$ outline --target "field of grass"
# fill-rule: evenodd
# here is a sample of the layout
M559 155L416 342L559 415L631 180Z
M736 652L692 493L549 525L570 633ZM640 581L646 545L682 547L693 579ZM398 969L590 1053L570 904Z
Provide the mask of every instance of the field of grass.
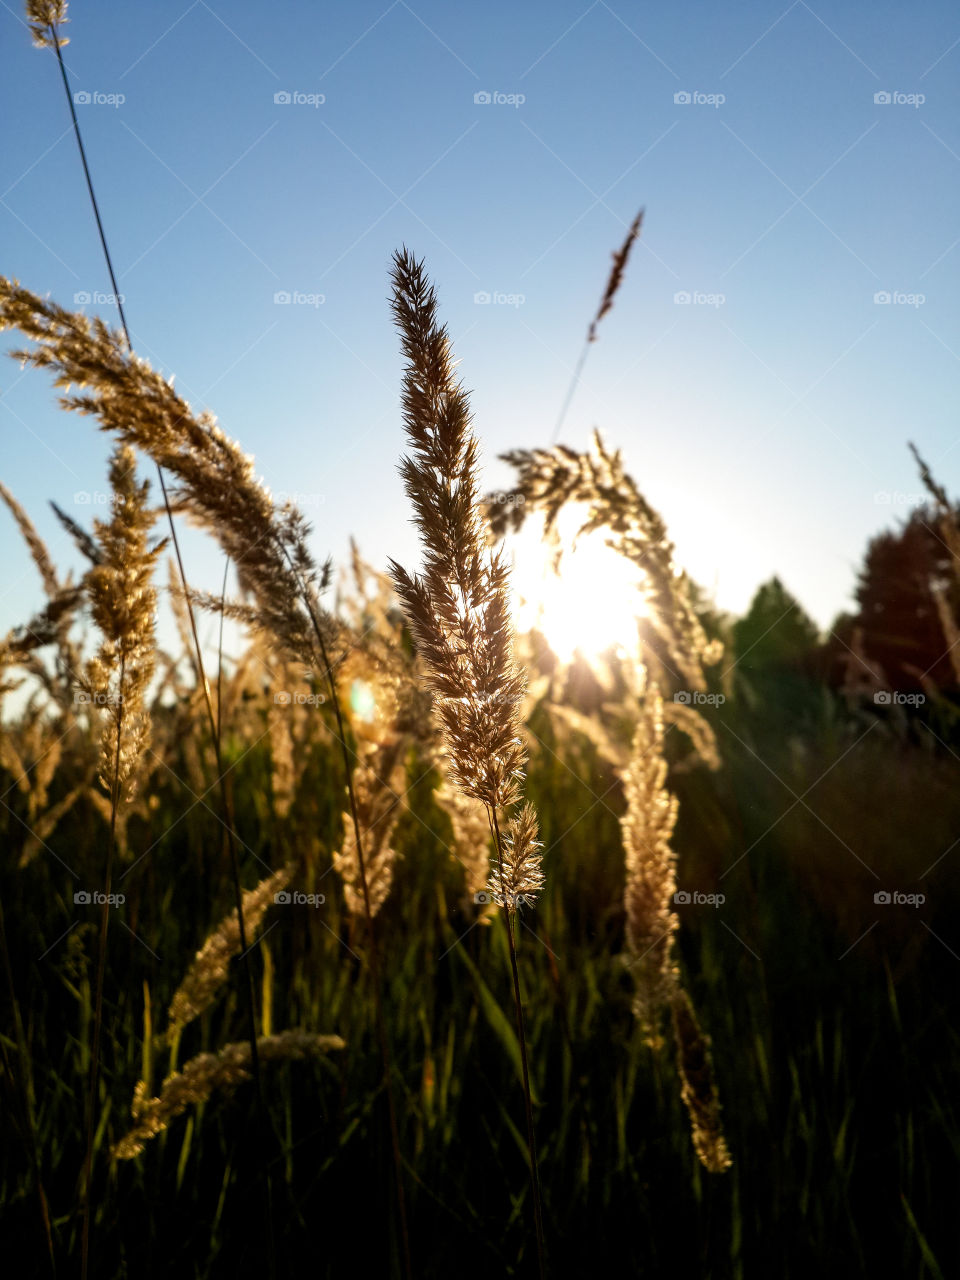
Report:
M28 344L22 357L113 438L110 507L88 528L57 512L85 560L79 580L61 576L13 494L0 491L44 583L46 608L0 639L0 1245L11 1275L98 1277L687 1277L752 1280L890 1276L942 1280L960 1274L957 962L960 733L950 697L931 687L924 712L837 691L810 623L805 663L761 661L678 570L665 526L598 435L589 455L561 447L508 454L518 487L484 497L466 397L424 266L405 251L394 257L392 306L406 362L396 445L423 552L422 578L353 561L352 578L313 559L323 534L263 487L242 451L133 353L129 333L59 308L0 276L0 326ZM565 661L550 629L514 637L507 561L491 548L543 519L541 548L570 569L569 514L582 550L594 538L596 594L575 602L585 614L627 600L628 641ZM220 593L196 592L175 533L185 514L217 541L226 563ZM565 406L643 226L640 213L616 255ZM240 624L241 641L202 655L194 616L205 609ZM60 59L61 2L30 0L34 36ZM921 462L948 553L960 558L956 515ZM179 653L157 645L157 608L176 620ZM759 639L772 652L789 609ZM944 594L939 625L957 635ZM155 581L169 556L170 587Z
M957 1187L956 873L950 856L918 878L951 845L960 813L954 761L899 744L878 725L865 739L837 713L782 736L739 714L736 701L716 710L723 768L680 775L679 885L726 896L722 906L683 906L678 950L713 1052L733 1166L725 1175L705 1174L694 1157L670 1051L654 1054L636 1033L623 963L623 856L616 816L622 804L614 777L585 740L558 739L542 710L531 721L544 746L531 757L529 791L541 815L548 889L518 928L551 1274L721 1275L953 1275L959 1262L953 1211ZM296 845L311 850L303 891L324 893L323 906L272 906L253 954L260 1017L277 1029L296 1026L343 1036L342 1054L264 1068L269 1133L258 1133L248 1083L181 1116L135 1160L98 1165L93 1275L249 1275L266 1268L260 1161L270 1161L280 1274L399 1274L391 1163L362 925L347 916L329 852L338 844L343 776L319 712L289 818L274 814L265 706L251 698L223 734L248 885ZM396 884L379 918L388 1030L393 1048L415 1274L528 1274L533 1266L517 1057L502 922L481 923L448 847L450 825L431 800L434 776L410 760L411 805L399 828ZM4 778L2 890L6 937L24 1027L41 1170L62 1272L76 1252L98 910L73 905L75 883L98 884L107 824L81 800L23 870L16 864L26 836L24 804L9 773ZM149 820L131 817L120 886L127 899L109 933L98 1156L128 1128L132 1088L143 1072L146 1003L155 1029L194 951L230 906L228 873L208 792L214 781L212 752L183 753L185 711L172 708L158 719L164 759L150 785ZM43 1275L46 1252L24 1113L25 1083L10 1019L4 1016L3 1233L8 1252ZM179 1061L245 1035L237 981L184 1035ZM74 728L48 801L61 799L92 742ZM875 882L853 854L877 869L883 887L926 893L922 908L874 905ZM167 1073L166 1050L156 1049L154 1079Z

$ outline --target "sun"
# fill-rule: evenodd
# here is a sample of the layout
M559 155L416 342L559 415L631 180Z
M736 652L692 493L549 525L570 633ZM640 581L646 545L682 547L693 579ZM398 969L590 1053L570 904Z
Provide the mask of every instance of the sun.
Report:
M618 651L635 649L638 638L638 620L648 614L644 576L638 568L608 546L603 530L576 537L585 520L586 508L574 505L561 511L557 524L562 550L558 573L554 570L552 549L542 536L542 524L530 519L512 540L514 615L518 631L538 630L559 659L567 664L578 654L592 659L612 648Z

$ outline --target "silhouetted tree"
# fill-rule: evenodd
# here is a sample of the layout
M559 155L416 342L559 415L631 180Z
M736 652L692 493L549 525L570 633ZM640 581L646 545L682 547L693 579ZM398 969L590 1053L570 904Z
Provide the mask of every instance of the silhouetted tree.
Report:
M758 589L745 616L733 625L734 648L738 666L747 671L764 668L798 666L809 657L818 640L818 629L795 598L783 585L777 576Z
M779 579L775 577L758 589L745 616L733 625L734 688L748 709L761 710L767 718L797 722L815 697L819 633L815 624Z
M853 622L861 629L863 650L871 664L879 667L891 691L918 692L924 688L921 678L932 679L941 690L956 688L957 681L948 651L951 643L937 607L936 593L940 591L944 605L957 617L960 594L953 558L942 537L937 514L928 506L917 508L900 529L881 533L870 541L855 593L858 610Z

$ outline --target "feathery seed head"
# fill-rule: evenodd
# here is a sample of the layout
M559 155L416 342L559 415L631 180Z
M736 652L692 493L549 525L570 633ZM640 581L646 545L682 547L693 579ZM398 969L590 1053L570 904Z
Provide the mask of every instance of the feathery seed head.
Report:
M584 504L588 512L577 537L599 531L607 533L609 545L637 566L645 576L650 620L688 689L705 688L703 668L719 661L723 649L716 641L708 641L695 611L689 580L674 564L674 549L661 516L646 501L631 476L624 471L619 451L609 452L599 432L594 433L594 452L581 454L562 445L549 450L516 450L501 456L518 470L516 487L507 494L488 494L485 504L489 535L495 542L511 529L520 529L526 516L541 511L546 535L557 540L557 518L567 504Z
M352 780L357 818L360 829L371 918L377 914L388 897L392 885L394 868L398 855L392 844L392 837L402 809L405 790L405 770L402 752L405 743L400 739L383 746L360 741L360 761L354 770ZM352 812L344 812L343 847L334 859L334 867L343 881L346 906L351 915L363 918L366 912Z
M93 618L102 636L98 652L87 666L85 686L104 718L101 746L101 782L111 793L132 795L134 771L150 740L150 723L144 697L154 671L156 594L152 582L153 568L164 543L149 547L148 537L156 514L147 506L148 483L138 484L135 477L136 456L130 445L119 445L112 455L109 474L114 506L109 521L95 520L95 538L101 560L86 573L85 584Z
M67 17L67 0L26 0L25 8L28 26L33 37L34 45L39 48L54 47L55 39L61 48L69 42L68 38L57 34L55 29L70 21Z
M322 669L313 618L323 635L328 656L334 658L339 636L335 620L319 606L319 595L327 585L330 569L316 565L307 547L309 525L292 504L276 505L254 472L252 459L222 432L210 414L195 416L168 380L127 349L124 338L98 319L67 311L0 276L0 331L15 327L36 344L31 350L10 353L33 367L51 369L56 386L66 389L60 403L65 408L98 417L102 429L144 452L179 482L171 497L215 536L235 567L241 591L253 598L253 605L228 607L226 612L270 634L289 655ZM219 610L219 596L203 602Z
M234 908L210 934L196 956L171 1002L168 1013L169 1025L167 1038L171 1043L184 1027L209 1008L227 976L230 959L240 951L240 932L237 912ZM242 894L242 909L246 935L249 945L268 908L275 901L275 894L285 888L294 874L294 863L289 863Z
M478 443L471 432L467 394L455 377L447 329L438 322L438 302L421 263L405 250L394 255L392 305L406 362L402 396L403 420L411 452L400 464L406 491L413 507L424 555L423 574L413 576L391 561L391 574L414 637L433 695L451 779L466 795L484 803L493 815L517 802L526 756L521 737L521 706L526 682L514 658L508 599L508 567L502 555L486 547L485 524L478 489ZM539 874L539 855L529 839L532 811L514 830L517 851L500 850L524 867L522 879L532 887Z
M544 881L539 850L543 847L538 840L538 826L536 813L532 805L525 803L511 820L509 828L503 839L501 858L491 867L488 883L489 891L498 905L514 910L523 904L532 904L536 894L542 890Z
M466 893L471 897L486 889L490 867L489 853L491 836L489 819L484 805L476 799L467 795L444 776L433 798L450 819L453 841L453 855L464 869ZM438 763L441 768L446 768L445 756Z
M132 1109L135 1124L112 1149L114 1159L130 1159L139 1154L149 1140L167 1128L172 1121L190 1106L207 1101L216 1091L228 1092L250 1078L251 1047L249 1042L228 1044L217 1053L202 1053L188 1062L181 1072L174 1072L165 1080L159 1096L148 1099L144 1080L135 1087ZM337 1035L323 1035L295 1029L271 1035L262 1035L257 1040L257 1054L262 1062L278 1061L316 1057L327 1052L344 1048L346 1043Z
M663 1011L680 977L673 956L673 940L679 922L671 904L676 890L676 858L670 843L677 816L677 800L666 788L667 766L663 756L664 737L662 699L653 687L646 694L636 731L630 761L623 775L627 807L621 821L626 866L625 899L628 964L635 982L635 1012L651 1045L660 1045L659 1023Z
M707 1170L714 1173L725 1172L732 1164L720 1120L720 1106L713 1074L709 1037L702 1032L687 993L678 987L672 1001L672 1010L682 1097L690 1118L694 1148L699 1159Z

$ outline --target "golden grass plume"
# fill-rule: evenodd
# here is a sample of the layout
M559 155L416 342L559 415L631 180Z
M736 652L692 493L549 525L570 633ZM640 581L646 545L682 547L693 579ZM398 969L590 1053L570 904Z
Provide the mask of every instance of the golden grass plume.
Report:
M112 1149L114 1159L130 1159L140 1154L148 1141L166 1129L172 1121L190 1106L205 1102L216 1092L228 1092L251 1077L251 1045L247 1042L228 1044L216 1053L202 1053L186 1063L182 1071L173 1073L164 1081L159 1096L147 1098L144 1080L137 1084L131 1109L135 1124ZM345 1047L345 1042L337 1035L325 1035L294 1029L271 1035L261 1035L257 1041L257 1052L261 1063L316 1057Z
M231 958L238 954L241 945L238 915L234 908L210 934L197 954L169 1006L167 1040L171 1043L188 1024L209 1008L226 979ZM248 945L259 927L267 910L275 902L275 895L285 889L295 871L294 863L289 863L243 893L242 908Z
M509 568L502 554L488 549L478 483L478 444L471 431L467 394L456 380L447 331L437 320L438 303L421 263L405 250L395 255L393 274L393 308L406 362L402 397L403 419L411 452L400 465L405 488L412 505L424 553L423 573L413 576L391 560L393 581L410 625L432 691L451 779L464 793L486 805L495 827L499 813L517 804L526 757L522 740L520 710L526 681L514 658L508 592ZM497 900L514 909L521 897L530 900L543 885L535 816L526 805L498 844L498 868L490 883Z

